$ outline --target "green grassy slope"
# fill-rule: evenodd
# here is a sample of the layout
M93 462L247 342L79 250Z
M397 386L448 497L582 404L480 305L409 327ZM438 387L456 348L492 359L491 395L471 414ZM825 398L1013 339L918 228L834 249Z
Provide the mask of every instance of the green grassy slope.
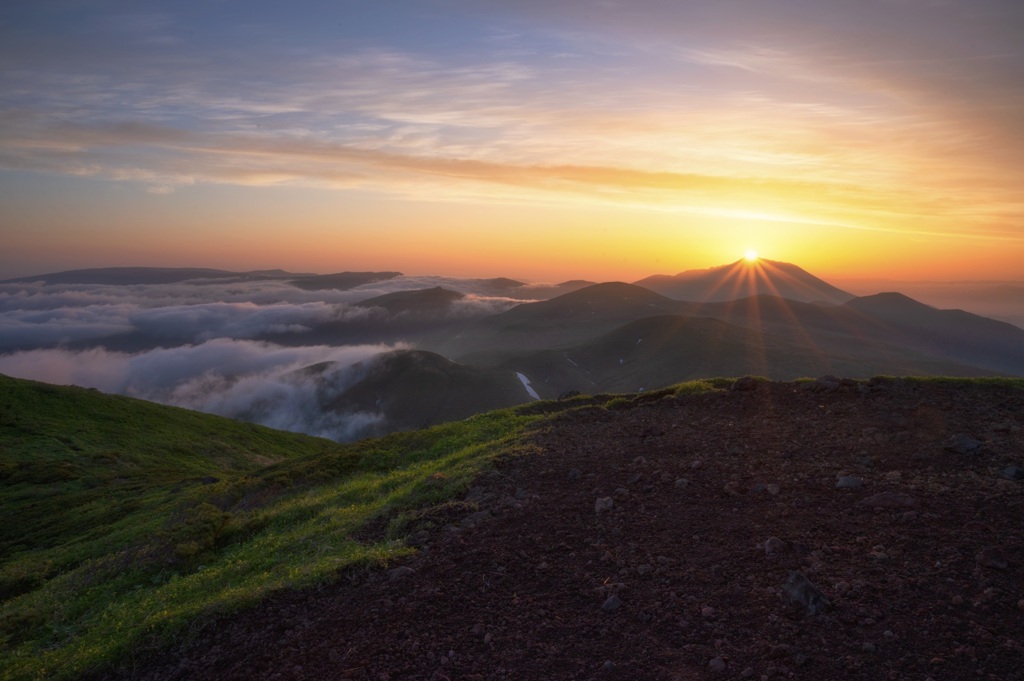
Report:
M354 539L359 529L381 514L401 522L403 511L439 503L461 490L497 454L515 448L515 436L539 416L524 411L498 411L428 430L346 445L84 389L54 386L0 376L0 569L0 679L71 678L114 661L137 646L183 635L186 625L204 617L254 603L273 590L298 587L337 577L340 571L367 564L384 564L408 551L400 541L388 538L367 544Z

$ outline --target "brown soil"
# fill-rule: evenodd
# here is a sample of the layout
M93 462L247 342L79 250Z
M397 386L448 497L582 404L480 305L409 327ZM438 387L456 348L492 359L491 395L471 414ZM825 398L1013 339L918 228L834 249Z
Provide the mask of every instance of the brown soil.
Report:
M820 384L759 383L752 390L660 399L620 410L584 408L566 413L533 438L540 453L503 462L469 491L466 504L451 506L439 529L413 534L422 551L399 570L368 572L312 591L277 595L257 609L208 624L197 642L184 649L141 655L114 678L125 679L727 679L1024 679L1024 483L999 477L1009 465L1024 466L1024 393L1006 388L885 381L828 391ZM831 606L819 615L785 597L783 587L797 570L818 587ZM854 476L862 486L839 490L839 476ZM613 507L596 513L594 503L609 496Z

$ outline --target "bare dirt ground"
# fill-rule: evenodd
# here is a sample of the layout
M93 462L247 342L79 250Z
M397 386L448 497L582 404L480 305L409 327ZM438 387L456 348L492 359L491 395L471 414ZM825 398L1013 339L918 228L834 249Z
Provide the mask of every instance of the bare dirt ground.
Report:
M328 587L276 596L256 610L210 623L192 647L144 654L113 678L125 679L481 679L1024 679L1024 480L1024 420L1024 393L1007 388L882 381L866 385L747 383L744 390L660 399L617 410L586 407L566 413L534 437L539 453L506 461L469 491L466 504L434 517L438 526L412 535L422 551L403 565L353 576Z

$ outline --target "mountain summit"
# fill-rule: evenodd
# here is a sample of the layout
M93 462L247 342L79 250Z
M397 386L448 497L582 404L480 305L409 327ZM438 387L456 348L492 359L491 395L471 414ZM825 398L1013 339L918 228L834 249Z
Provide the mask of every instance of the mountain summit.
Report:
M824 302L840 304L851 300L854 296L831 285L793 264L763 259L751 261L743 259L726 265L702 270L688 270L675 275L654 275L633 283L671 298L696 302L719 302L766 294L800 302Z

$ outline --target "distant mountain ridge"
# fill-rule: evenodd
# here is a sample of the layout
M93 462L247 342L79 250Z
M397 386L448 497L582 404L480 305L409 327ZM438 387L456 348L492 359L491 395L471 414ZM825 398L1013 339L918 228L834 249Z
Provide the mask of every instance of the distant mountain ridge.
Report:
M305 276L280 270L269 270L242 272L204 268L120 267L72 270L38 275L21 277L0 281L0 284L43 282L50 284L134 285L144 284L150 285L178 283L194 279L267 278L277 278Z
M453 302L465 298L464 294L438 286L433 288L388 293L355 303L355 306L369 308L376 307L384 309L393 314L427 314L444 312L450 308Z

